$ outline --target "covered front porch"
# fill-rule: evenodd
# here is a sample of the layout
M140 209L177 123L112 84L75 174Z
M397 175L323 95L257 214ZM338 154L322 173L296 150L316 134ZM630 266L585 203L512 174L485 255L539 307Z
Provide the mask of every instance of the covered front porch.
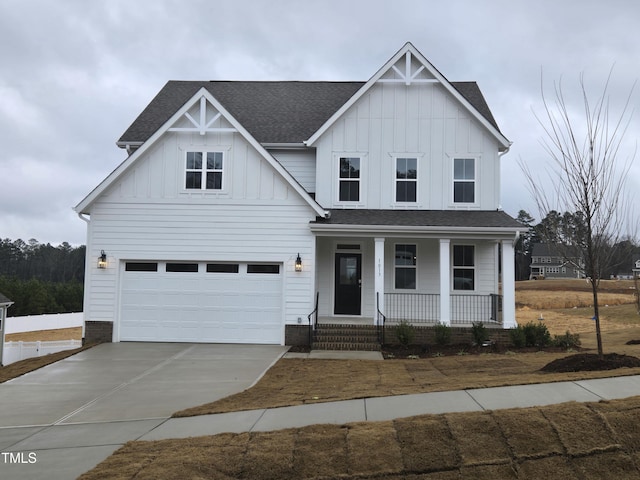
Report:
M313 322L321 324L362 325L388 325L404 321L423 326L442 324L459 327L470 326L477 322L504 329L515 327L515 305L514 244L516 233L513 227L488 229L449 227L445 229L425 226L366 226L324 223L312 226L316 239L315 283L317 295L317 308L314 312Z

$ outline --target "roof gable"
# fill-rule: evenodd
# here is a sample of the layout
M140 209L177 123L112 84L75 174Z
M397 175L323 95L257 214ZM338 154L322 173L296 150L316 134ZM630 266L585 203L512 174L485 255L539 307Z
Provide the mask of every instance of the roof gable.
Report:
M13 302L7 297L1 293L0 294L0 306L9 306L13 304Z
M146 141L186 102L199 90L204 88L216 98L233 117L237 119L259 143L295 143L300 144L310 136L365 83L359 82L233 81L169 81L117 141L118 146L140 145Z
M443 76L409 41L380 69L338 110L304 143L312 145L344 114L367 92L378 82L387 83L401 83L408 86L419 83L437 83L441 85L469 111L497 140L505 151L510 147L511 143L499 130L475 82L462 82L456 87Z
M412 45L408 43L367 82L287 81L169 81L123 134L117 143L121 147L142 145L203 87L259 142L263 144L295 144L312 143L324 131L377 81L387 82L414 83L429 82L440 83L505 145L510 144L503 136L476 82L448 82Z
M220 103L206 88L201 87L158 129L137 149L88 195L74 209L79 213L89 213L88 208L104 191L118 179L163 135L169 131L196 132L203 135L209 132L222 131L235 131L244 137L258 152L313 209L319 216L325 216L325 211L304 189L280 163L270 154L265 149ZM224 119L226 124L220 124L220 119Z

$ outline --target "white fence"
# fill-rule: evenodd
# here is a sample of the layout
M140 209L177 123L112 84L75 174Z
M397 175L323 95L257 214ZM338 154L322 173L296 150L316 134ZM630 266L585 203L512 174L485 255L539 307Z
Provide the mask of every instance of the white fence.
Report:
M12 342L5 342L2 354L2 365L5 366L27 358L38 357L57 352L67 350L78 348L82 346L82 340L62 340L64 341L22 342L24 341Z
M84 332L83 312L77 313L53 314L13 317L5 317L4 335L15 333L78 327L83 327L82 337ZM5 342L2 350L2 365L8 365L27 358L37 357L65 350L75 349L82 345L82 340L62 340L58 341L13 341Z
M77 313L52 314L12 317L5 318L5 334L17 333L44 330L78 327L83 327L83 312Z

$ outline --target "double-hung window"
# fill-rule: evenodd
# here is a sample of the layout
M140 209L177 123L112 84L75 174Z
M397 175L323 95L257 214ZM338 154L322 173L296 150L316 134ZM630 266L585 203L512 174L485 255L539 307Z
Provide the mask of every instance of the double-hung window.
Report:
M356 202L360 201L360 165L361 159L357 157L341 157L339 160L339 201L344 202Z
M396 158L395 191L395 202L417 202L417 158Z
M454 158L453 192L453 197L454 203L475 203L475 184L476 186L475 163L476 163L474 158Z
M395 244L395 259L394 263L395 275L395 279L394 283L395 289L416 289L417 257L417 248L415 244Z
M472 245L453 245L453 277L454 281L453 286L454 290L475 290L475 247Z
M192 190L222 190L223 183L224 161L222 152L213 152L187 151L186 157L185 189Z

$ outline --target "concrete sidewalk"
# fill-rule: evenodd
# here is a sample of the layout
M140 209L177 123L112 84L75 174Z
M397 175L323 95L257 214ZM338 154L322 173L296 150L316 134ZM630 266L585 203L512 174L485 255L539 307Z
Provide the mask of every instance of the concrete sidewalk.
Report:
M322 423L342 424L350 422L381 421L426 414L434 414L542 406L573 401L586 402L624 398L640 395L640 375L579 381L489 388L370 398L287 407L246 411L182 418L171 418L141 436L139 440L154 440L218 434L225 432L238 433L256 431L268 431L289 428L295 428Z

